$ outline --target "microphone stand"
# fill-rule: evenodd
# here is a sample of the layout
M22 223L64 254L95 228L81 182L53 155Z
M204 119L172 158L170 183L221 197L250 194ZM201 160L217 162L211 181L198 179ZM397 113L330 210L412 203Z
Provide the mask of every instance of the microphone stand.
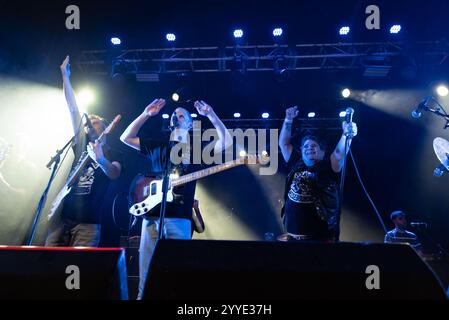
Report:
M345 136L346 136L345 144L345 148L344 152L345 152L343 160L343 165L341 173L340 193L340 204L342 204L343 200L344 188L346 172L347 162L347 154L349 151L349 138L346 134Z
M431 108L426 105L427 106L423 109L437 115L445 119L446 121L445 127L442 129L446 129L449 128L449 115L441 105L434 97L430 97L430 100L434 102L438 107L436 108ZM440 111L442 110L443 112Z
M340 216L343 202L344 189L346 173L347 161L347 157L350 147L350 143L349 145L350 140L349 135L345 134L346 139L345 140L345 147L344 151L343 164L341 173L340 190ZM353 111L352 109L352 113L349 114L349 122L347 123L352 123ZM339 241L340 230L339 228L338 231L338 235L337 237ZM340 221L340 217L338 217L338 221Z
M32 246L36 233L42 211L44 209L48 194L57 172L60 164L61 158L62 153L74 142L75 136L73 136L65 145L61 150L56 150L56 155L52 157L48 164L45 166L49 169L53 169L52 170L50 177L46 187L40 199L36 210L34 215L34 219L30 235L26 243L27 246Z
M167 201L167 197L169 190L170 178L169 180L170 173L172 168L170 158L172 146L174 145L174 141L169 141L169 146L167 149L167 153L165 158L164 169L164 174L162 188L162 199L160 211L159 224L158 240L164 239L164 230L165 220ZM170 131L174 128L170 127Z

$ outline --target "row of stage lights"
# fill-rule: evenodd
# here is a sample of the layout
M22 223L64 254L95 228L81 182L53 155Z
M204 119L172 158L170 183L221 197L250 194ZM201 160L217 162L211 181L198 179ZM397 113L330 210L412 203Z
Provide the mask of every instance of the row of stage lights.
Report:
M447 97L449 94L449 88L445 85L442 84L435 87L435 92L441 97ZM346 88L341 91L341 96L345 99L346 99L350 98L352 93L350 89ZM177 92L172 95L172 100L177 103L180 101L180 96ZM270 114L265 112L261 114L261 118L264 119L268 119L270 118ZM318 115L314 112L309 112L307 116L309 118L314 118ZM242 117L241 113L234 113L233 118L238 119ZM347 112L343 111L339 113L339 117L343 118L344 117L345 117ZM165 119L169 119L171 115L165 114L161 115ZM197 114L193 113L191 114L192 118L197 118L198 116Z
M435 86L434 90L435 92L438 96L443 98L448 96L449 94L449 89L446 85L442 84L438 84L440 85ZM350 97L351 95L352 94L350 89L348 88L346 88L341 91L341 93L342 97L346 99Z
M265 112L261 114L261 119L265 119L266 120L270 119L270 114ZM316 117L316 113L314 112L309 112L307 116L309 118L314 118ZM242 117L241 113L234 113L233 117L236 119L238 119ZM346 111L341 111L338 116L342 118L346 116ZM164 114L163 113L162 118L167 120L170 119L170 115L168 114ZM198 116L196 113L192 113L191 116L193 119L198 118Z
M348 37L351 32L351 26L342 26L339 30L339 35L343 37ZM245 33L243 29L236 29L231 33L235 39L240 39L244 37ZM400 33L402 29L401 25L396 24L391 26L389 30L390 34L394 34L395 35ZM275 27L272 32L273 37L280 38L284 34L284 30L280 27ZM176 42L177 36L173 33L167 33L164 38L170 43ZM112 37L110 42L114 45L120 45L122 42L120 38L116 37Z
M77 99L81 108L86 108L90 105L95 101L95 96L94 91L90 88L82 88L77 95ZM438 84L434 89L435 93L440 97L444 98L449 96L449 89L447 85L443 84ZM341 91L341 95L345 100L351 97L352 93L349 88L346 88ZM172 99L175 103L179 103L181 98L179 93L175 93L172 95ZM270 119L270 114L266 112L261 114L261 119ZM241 113L237 112L233 114L234 119L238 119L242 117ZM318 115L314 112L311 112L306 115L310 118L314 118ZM345 111L343 111L338 115L341 117L345 117L346 115ZM163 114L163 119L168 119L171 117L167 114ZM196 113L191 114L192 118L197 118L198 116ZM83 113L88 111L83 109Z

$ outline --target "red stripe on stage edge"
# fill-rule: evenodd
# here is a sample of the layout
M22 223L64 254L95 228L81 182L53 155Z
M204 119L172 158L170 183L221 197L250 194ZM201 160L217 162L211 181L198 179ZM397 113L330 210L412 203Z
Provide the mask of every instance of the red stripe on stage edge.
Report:
M124 248L100 248L78 247L50 247L28 246L1 246L0 244L0 251L14 250L19 251L79 251L77 252L84 251L103 252L124 251Z

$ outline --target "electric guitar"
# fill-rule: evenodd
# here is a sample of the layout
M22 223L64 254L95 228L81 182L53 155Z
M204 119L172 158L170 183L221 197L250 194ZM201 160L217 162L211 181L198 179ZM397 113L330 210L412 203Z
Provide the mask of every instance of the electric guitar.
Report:
M140 217L145 215L162 202L163 196L163 179L156 177L149 177L140 175L135 178L133 183L133 187L130 191L130 194L135 204L130 207L129 213L136 217ZM167 195L167 202L172 202L174 198L173 192L173 188L179 186L204 178L208 176L240 166L248 164L264 164L268 163L269 159L268 155L259 156L253 155L249 155L239 159L192 173L176 178L170 177L169 182L169 189Z
M58 194L52 204L50 211L48 215L48 220L50 220L58 210L61 206L65 198L70 192L73 186L76 184L84 169L93 161L88 154L86 150L82 154L77 164L73 169L68 178L64 186ZM108 135L114 130L116 126L121 120L121 115L117 115L108 127L105 129L97 140L101 143L107 135Z

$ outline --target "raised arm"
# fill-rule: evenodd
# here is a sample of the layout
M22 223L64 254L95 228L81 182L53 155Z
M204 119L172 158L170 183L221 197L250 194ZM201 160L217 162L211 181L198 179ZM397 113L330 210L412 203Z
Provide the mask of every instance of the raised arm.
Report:
M286 115L280 135L279 140L279 145L284 159L287 163L290 158L293 151L293 147L291 143L293 120L297 117L299 112L297 106L286 109Z
M127 128L123 133L120 138L121 141L127 145L135 149L140 151L140 140L138 136L139 131L146 121L151 117L156 116L165 105L166 101L163 99L155 99L152 103L147 106L141 115L134 120Z
M196 101L194 105L200 115L208 117L211 122L217 131L219 139L215 144L214 151L216 154L221 152L232 145L233 141L232 137L227 129L223 123L219 118L214 111L212 107L205 102L201 100L202 101Z
M357 136L358 130L356 123L349 123L343 122L343 132L342 136L335 149L331 156L331 163L333 171L337 173L341 172L344 164L345 148L346 141L348 141L350 146L354 137ZM349 147L346 151L347 152L349 151Z
M79 125L81 120L81 116L77 105L74 91L70 81L70 58L68 55L63 62L60 67L62 76L63 84L63 88L67 104L70 112L73 130L74 130L74 134L78 134Z

